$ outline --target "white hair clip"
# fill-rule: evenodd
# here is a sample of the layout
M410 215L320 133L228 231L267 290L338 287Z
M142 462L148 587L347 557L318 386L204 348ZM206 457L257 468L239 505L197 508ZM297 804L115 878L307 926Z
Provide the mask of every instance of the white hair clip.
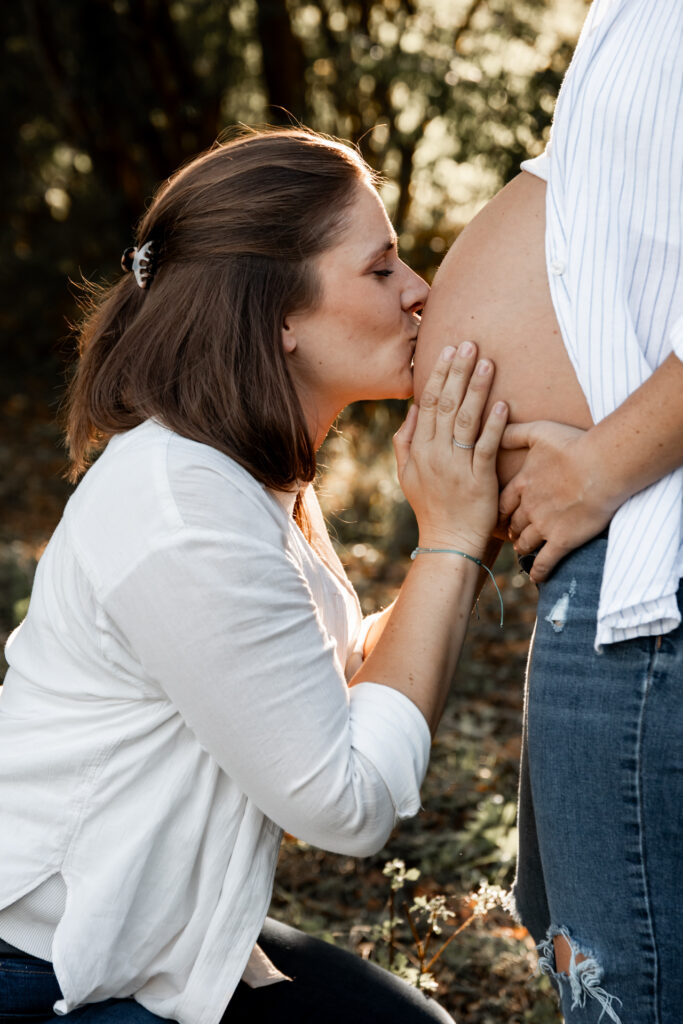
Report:
M132 271L139 287L144 290L148 288L154 275L154 243L150 241L139 248L131 247L125 250L121 259L121 266L124 271L128 272Z

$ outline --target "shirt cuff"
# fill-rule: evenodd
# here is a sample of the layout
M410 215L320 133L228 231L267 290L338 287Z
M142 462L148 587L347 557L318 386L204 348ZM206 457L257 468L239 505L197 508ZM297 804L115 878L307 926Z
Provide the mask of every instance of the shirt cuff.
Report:
M431 744L431 734L425 718L414 703L399 691L387 686L363 681L350 689L350 722L353 747L373 764L387 788L399 818L407 818L417 813L421 806L419 790L427 770Z
M652 636L663 635L673 631L680 625L681 617L677 600L678 581L672 580L671 592L660 598L643 602L635 608L629 608L599 616L594 646L597 653L601 653L604 644L611 644L643 636Z
M677 357L683 361L683 315L676 320L674 322L669 335L673 351Z

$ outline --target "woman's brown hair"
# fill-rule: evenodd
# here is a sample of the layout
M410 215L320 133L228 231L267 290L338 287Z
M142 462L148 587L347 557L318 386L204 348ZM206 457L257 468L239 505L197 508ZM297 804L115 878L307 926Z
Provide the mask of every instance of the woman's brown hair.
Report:
M154 247L154 274L148 289L142 290L131 272L109 288L88 287L88 299L78 337L80 358L67 395L67 438L71 463L70 477L74 482L112 435L129 429L154 416L177 433L224 451L266 486L282 490L315 477L315 452L287 366L281 342L281 328L286 315L314 307L320 293L313 260L335 243L359 181L372 181L372 172L353 149L305 129L250 131L197 157L162 185L137 229L138 246L151 241Z

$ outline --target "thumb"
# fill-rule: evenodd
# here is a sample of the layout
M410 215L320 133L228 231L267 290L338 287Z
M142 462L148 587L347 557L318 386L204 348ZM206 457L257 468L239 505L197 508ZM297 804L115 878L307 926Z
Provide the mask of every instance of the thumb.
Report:
M532 442L531 429L534 424L526 422L527 423L520 423L508 424L503 434L501 445L502 448L508 450L524 448L529 448Z
M415 402L411 406L403 423L393 437L393 443L399 477L401 476L409 457L411 445L417 423L418 413L418 407Z

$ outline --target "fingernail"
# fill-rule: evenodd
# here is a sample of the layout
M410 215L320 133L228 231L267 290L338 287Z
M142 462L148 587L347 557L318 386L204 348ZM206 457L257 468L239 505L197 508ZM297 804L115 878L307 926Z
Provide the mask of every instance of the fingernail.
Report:
M462 357L467 357L471 355L474 351L474 347L472 343L468 342L464 342L460 344L458 350L458 354Z
M488 360L483 360L478 363L476 370L476 375L485 375L489 373L491 368L491 364Z
M441 354L441 358L445 361L449 361L454 357L456 350L453 346L447 346L442 350Z
M504 415L507 410L507 406L505 402L497 402L494 406L494 412L498 415Z

